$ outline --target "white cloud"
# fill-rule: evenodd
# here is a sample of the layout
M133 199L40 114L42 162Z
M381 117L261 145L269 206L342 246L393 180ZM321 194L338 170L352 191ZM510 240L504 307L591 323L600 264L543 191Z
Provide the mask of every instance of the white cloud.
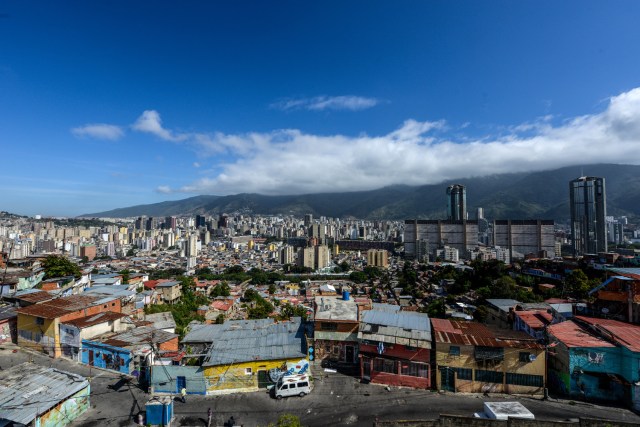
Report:
M124 136L123 130L118 126L107 124L95 123L97 124L88 124L83 126L72 128L71 131L73 135L80 138L87 137L110 140L117 140Z
M164 185L162 186L158 186L156 189L157 192L165 194L168 194L172 192L171 188L168 186Z
M150 133L164 140L178 142L186 140L190 135L185 134L176 134L162 127L162 121L158 112L154 110L145 110L132 126L134 130L142 132Z
M453 179L501 173L543 170L565 166L595 163L613 163L640 164L640 87L611 98L604 112L574 118L554 126L550 117L543 117L521 126L512 126L506 136L453 140L444 138L433 130L447 130L444 121L426 121L408 120L397 129L381 136L315 135L292 129L261 133L231 134L216 133L192 135L189 141L201 155L217 155L223 153L233 160L215 165L217 173L180 188L160 187L173 192L228 194L251 192L270 194L292 194L363 190L374 189L393 184L421 185L441 182Z
M202 165L198 162L193 162L193 164L192 164L194 168L200 168L201 166Z
M310 98L289 98L280 100L270 105L271 108L277 109L285 111L302 109L314 111L333 110L341 110L358 111L374 107L380 102L374 98L355 96L318 96Z

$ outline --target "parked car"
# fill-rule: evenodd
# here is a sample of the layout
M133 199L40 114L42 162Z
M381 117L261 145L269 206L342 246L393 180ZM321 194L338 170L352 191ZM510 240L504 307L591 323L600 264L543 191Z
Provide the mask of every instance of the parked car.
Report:
M297 395L302 397L311 392L310 385L310 379L308 375L289 375L281 377L276 384L268 387L271 396L277 399Z

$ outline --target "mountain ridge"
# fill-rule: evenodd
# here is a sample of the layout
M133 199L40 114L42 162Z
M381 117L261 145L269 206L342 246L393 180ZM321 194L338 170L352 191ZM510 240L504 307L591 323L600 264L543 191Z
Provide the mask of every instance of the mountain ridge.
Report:
M342 218L348 217L366 219L405 219L409 218L440 219L446 216L446 187L453 183L465 185L467 189L467 208L470 218L475 218L476 207L483 207L486 218L504 218L517 219L538 218L564 220L569 218L569 181L579 177L581 169L587 171L589 176L600 176L605 178L607 197L607 215L620 216L640 216L640 165L595 164L591 165L566 167L546 171L497 174L481 177L467 178L420 186L392 185L374 190L336 193L316 193L312 194L268 196L254 193L243 193L225 196L201 195L179 200L114 209L109 211L81 215L78 217L112 217L116 218L142 216L160 217L164 216L201 214L212 215L242 211L266 215L286 214L301 215L308 213L318 216Z

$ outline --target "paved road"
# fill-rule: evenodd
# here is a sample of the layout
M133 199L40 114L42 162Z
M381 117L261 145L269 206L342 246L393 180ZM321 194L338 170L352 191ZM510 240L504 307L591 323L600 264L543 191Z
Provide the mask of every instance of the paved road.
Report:
M376 416L381 420L413 420L437 418L439 414L469 415L482 410L482 401L519 400L541 420L566 420L580 416L630 422L640 424L640 417L627 409L601 406L560 400L543 401L536 399L495 396L487 398L483 396L452 394L445 395L430 391L392 388L388 391L385 387L371 384L362 384L356 379L337 373L327 373L313 369L321 374L315 376L314 389L310 395L303 397L292 397L278 401L270 398L266 392L246 393L221 396L187 396L186 404L179 401L174 402L175 425L186 426L206 426L207 408L214 410L214 426L223 426L232 415L238 424L249 426L265 426L271 422L275 422L280 414L287 413L298 415L306 426L348 425L357 426L371 426ZM13 354L14 345L0 345L0 366L5 368L31 359L35 363L74 372L91 378L91 409L74 422L71 426L133 426L137 414L143 411L150 396L132 384L123 384L117 391L110 388L117 384L120 378L118 374L89 368L64 359L51 359L46 356L20 350Z

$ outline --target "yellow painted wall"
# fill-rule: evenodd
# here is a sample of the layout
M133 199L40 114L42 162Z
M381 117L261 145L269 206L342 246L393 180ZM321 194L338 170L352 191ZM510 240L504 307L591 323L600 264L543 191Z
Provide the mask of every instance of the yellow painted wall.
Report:
M258 371L262 370L267 371L271 369L282 367L286 363L294 363L299 362L302 358L298 358L267 361L259 361L210 367L205 367L204 372L205 380L207 384L207 394L221 394L225 392L250 391L258 391ZM251 374L246 373L247 368L251 369Z
M21 313L18 313L17 325L18 335L18 345L37 351L44 352L54 357L61 357L59 334L59 326L58 319L43 319L43 325L37 324L37 317ZM31 339L24 338L25 332L30 333Z
M504 360L495 364L486 366L481 362L476 362L474 355L474 346L460 346L460 356L453 356L449 354L451 344L441 343L436 343L436 363L437 367L443 366L465 368L474 370L472 378L475 378L475 370L488 370L504 373L503 384L464 380L456 378L456 392L471 392L475 393L484 392L516 394L543 394L543 388L505 384L506 373L513 373L543 376L546 385L545 349L514 348L504 347ZM533 362L519 362L519 352L528 352L537 357ZM436 388L441 390L442 376L440 370L436 368Z

